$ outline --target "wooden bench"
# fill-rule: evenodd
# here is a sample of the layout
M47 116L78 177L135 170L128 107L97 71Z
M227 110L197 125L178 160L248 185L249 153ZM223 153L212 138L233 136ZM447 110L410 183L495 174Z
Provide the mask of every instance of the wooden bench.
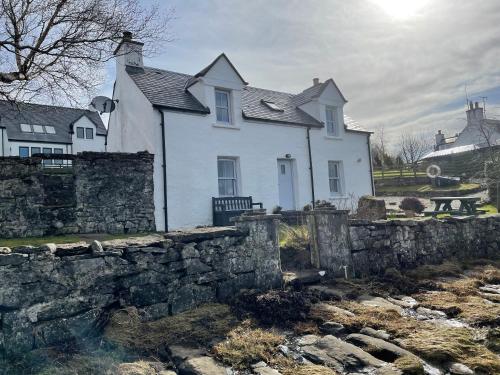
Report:
M251 196L247 197L212 197L213 215L213 226L229 226L234 224L230 222L231 218L239 216L246 211L253 210L255 205L262 209L264 204L260 203L254 203Z

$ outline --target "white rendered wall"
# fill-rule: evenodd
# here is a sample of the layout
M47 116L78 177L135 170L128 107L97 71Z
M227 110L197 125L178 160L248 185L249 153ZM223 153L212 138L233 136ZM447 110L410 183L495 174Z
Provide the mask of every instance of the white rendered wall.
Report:
M74 123L73 128L74 133L72 134L73 150L74 154L85 151L104 152L105 150L105 136L97 135L96 132L96 127L94 123L85 116L82 116L78 121ZM77 136L77 127L89 128L93 128L93 139L79 138Z

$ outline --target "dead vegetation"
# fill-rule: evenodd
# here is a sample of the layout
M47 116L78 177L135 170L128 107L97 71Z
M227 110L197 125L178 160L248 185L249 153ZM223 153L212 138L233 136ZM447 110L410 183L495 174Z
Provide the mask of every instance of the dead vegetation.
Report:
M229 306L220 304L209 304L172 316L167 317L151 322L142 322L136 308L129 308L117 311L111 316L109 324L105 329L105 336L108 340L126 347L148 352L154 351L162 345L177 344L206 345L215 339L225 337L230 330L236 326L237 321Z
M421 361L417 358L413 356L403 356L396 359L394 362L395 367L401 370L404 375L423 375L425 374L423 365Z
M271 330L264 330L260 328L253 328L250 322L246 321L240 326L229 332L226 340L218 344L213 347L213 352L217 358L226 364L238 369L248 368L251 364L261 361L268 363L272 362L277 353L277 346L284 342L284 337Z

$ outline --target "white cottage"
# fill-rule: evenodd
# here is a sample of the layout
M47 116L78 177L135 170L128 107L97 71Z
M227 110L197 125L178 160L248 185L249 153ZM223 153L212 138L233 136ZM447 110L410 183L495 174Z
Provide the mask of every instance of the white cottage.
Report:
M101 152L105 151L106 135L106 129L98 113L82 109L71 108L18 102L14 103L6 101L0 101L0 156L14 156L27 157L37 154L74 154L84 151L92 151ZM51 164L52 160L47 160L44 164ZM54 164L62 162L54 160Z
M108 133L108 149L112 151L135 152L145 150L155 154L155 217L158 230L175 229L212 224L212 197L227 196L252 196L255 202L261 202L268 211L278 205L287 210L299 209L315 200L328 200L343 207L356 205L358 197L373 193L370 147L370 132L361 129L356 123L344 116L343 110L346 100L332 79L321 82L316 78L312 86L297 94L293 94L252 87L243 78L225 55L221 54L212 63L195 75L174 72L143 66L142 43L133 40L127 32L116 51L117 59L116 76L113 97L117 102L116 110L110 114Z

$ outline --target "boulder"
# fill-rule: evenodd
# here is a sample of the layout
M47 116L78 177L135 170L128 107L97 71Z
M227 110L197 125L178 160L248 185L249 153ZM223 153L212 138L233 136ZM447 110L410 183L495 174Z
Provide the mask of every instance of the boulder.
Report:
M323 323L319 328L321 332L326 334L337 335L343 332L344 332L345 329L343 325L339 323L331 321L326 321L328 322Z
M365 367L382 367L385 363L356 346L341 340L331 335L327 335L317 341L314 345L306 346L302 348L305 357L315 363L325 365L334 369L339 372L356 370Z
M182 375L227 375L226 369L218 364L210 357L202 356L188 359L179 366L179 374Z
M500 285L486 285L479 288L479 289L484 292L496 294L500 294Z
M354 317L356 315L350 311L347 310L327 303L317 303L312 306L311 311L314 312L314 311L322 313L329 313L345 315L350 317Z
M358 297L358 302L364 305L374 307L379 307L381 308L394 310L401 314L403 313L403 311L402 307L385 299L381 297L376 297L368 295L360 295L362 296Z
M321 338L318 336L314 335L310 334L312 335L305 335L301 337L297 340L297 344L300 346L306 346L313 345Z
M386 299L390 302L400 306L403 308L416 309L419 305L419 303L414 298L407 296L397 296L393 297L389 297Z
M416 310L417 314L417 318L422 320L431 319L446 319L447 317L446 313L443 312L438 310L434 310L422 307L418 307Z
M459 363L454 363L450 366L449 371L451 374L464 375L473 375L474 373L475 372L468 367L463 364Z
M255 368L253 371L254 373L260 375L281 375L281 373L280 372L276 370L266 366L267 367L263 367Z
M386 331L382 330L376 330L370 327L365 327L360 330L360 333L366 335L384 340L389 340L390 338L390 336Z
M371 221L376 220L385 220L387 217L385 202L383 199L377 199L372 196L364 196L359 199L358 204L356 215L356 219L363 220L369 220Z
M414 357L414 355L410 352L384 340L362 334L352 334L346 337L346 341L355 345L361 348L371 354L375 357L379 359L383 360L387 362L393 362L397 359L404 356Z
M188 347L177 345L172 345L168 347L168 351L173 362L178 365L188 359L200 357L207 355L205 349Z

